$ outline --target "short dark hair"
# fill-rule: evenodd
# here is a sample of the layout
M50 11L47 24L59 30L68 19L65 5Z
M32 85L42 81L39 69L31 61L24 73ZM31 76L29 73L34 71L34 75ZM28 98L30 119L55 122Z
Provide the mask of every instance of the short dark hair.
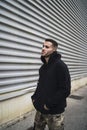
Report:
M57 48L58 47L58 43L54 40L52 39L46 39L44 40L50 42L54 45L53 46Z

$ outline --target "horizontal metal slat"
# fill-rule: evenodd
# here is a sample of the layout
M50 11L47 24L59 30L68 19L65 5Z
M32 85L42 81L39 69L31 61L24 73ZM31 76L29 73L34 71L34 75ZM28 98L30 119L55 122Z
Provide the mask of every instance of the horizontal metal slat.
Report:
M17 63L18 64L14 64L10 63L12 64L6 63L7 64L1 63L0 66L0 71L3 70L1 71L12 70L38 70L40 67L40 65L34 64L30 64L30 63L26 65L27 64L21 64L21 65Z
M2 79L0 83L0 86L3 86L1 87L5 86L10 85L8 86L15 84L16 83L17 84L21 83L22 84L28 82L34 82L38 80L38 77L34 75L35 76L28 77L30 76L26 77L28 76L24 77L22 76L18 78L13 78L15 77L11 78Z
M6 71L2 73L1 72L0 78L3 78L6 77L4 78L9 77L13 77L26 76L38 75L38 72L34 70L35 71L29 71L26 70L22 71L9 71L9 74L7 70L7 73Z
M11 86L9 85L10 87L7 86L8 87L2 88L0 87L0 94L9 93L11 94L10 92L15 92L15 91L19 91L19 96L21 92L21 90L24 90L25 89L25 90L28 89L29 90L29 88L31 88L31 87L36 87L37 84L36 82L32 82L33 83L17 84L17 85L11 85ZM2 97L2 95L0 95L0 97ZM6 96L5 98L7 98ZM20 91L19 90L20 90ZM14 96L15 96L15 95Z

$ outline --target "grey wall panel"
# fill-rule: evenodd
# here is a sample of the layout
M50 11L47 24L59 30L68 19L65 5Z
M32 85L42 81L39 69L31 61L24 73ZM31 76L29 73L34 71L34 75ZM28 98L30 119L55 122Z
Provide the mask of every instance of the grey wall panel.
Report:
M0 100L2 100L14 97L29 92L36 86L38 78L38 70L41 65L40 56L42 45L43 42L45 38L51 38L55 40L59 43L59 46L58 51L62 54L62 58L68 66L69 68L72 80L80 78L85 77L87 76L87 19L86 15L87 13L86 0L80 1L82 0L27 0L1 0L0 3L1 7L0 14L1 12L0 21L1 21L0 28L1 32L0 37L1 37L0 42L0 93Z

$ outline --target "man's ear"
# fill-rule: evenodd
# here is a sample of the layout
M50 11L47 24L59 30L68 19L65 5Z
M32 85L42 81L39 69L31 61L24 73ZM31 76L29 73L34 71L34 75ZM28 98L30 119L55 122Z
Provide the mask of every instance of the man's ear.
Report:
M53 51L57 51L57 47L54 47Z

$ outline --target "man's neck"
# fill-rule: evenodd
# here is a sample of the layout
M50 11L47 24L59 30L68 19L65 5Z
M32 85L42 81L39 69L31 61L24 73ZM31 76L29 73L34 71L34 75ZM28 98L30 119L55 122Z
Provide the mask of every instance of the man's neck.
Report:
M48 63L50 57L45 57L46 63Z

